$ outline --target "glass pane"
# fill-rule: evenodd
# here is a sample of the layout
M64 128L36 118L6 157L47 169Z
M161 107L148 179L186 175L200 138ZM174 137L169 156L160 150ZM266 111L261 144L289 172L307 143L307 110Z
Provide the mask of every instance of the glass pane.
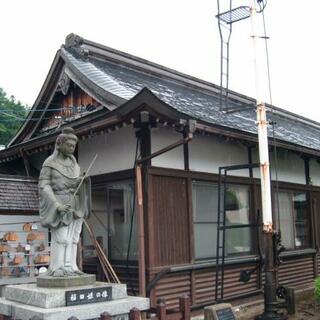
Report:
M133 212L134 195L132 185L115 185L113 186L108 186L109 210L110 221L109 224L109 235L110 245L109 249L111 258L113 260L126 260L127 258L130 237L131 221L132 223L132 232L130 248L129 260L137 260L137 243L136 220L136 216L134 216L133 221L131 219Z
M231 186L229 185L227 189L226 200L226 226L235 225L246 225L250 223L249 215L250 213L250 203L249 186ZM226 253L231 254L242 253L251 251L251 232L249 227L242 227L244 228L227 229L226 234Z
M293 197L294 208L295 228L295 244L296 248L305 248L309 246L310 244L309 227L309 223L307 217L307 198L306 193L295 193Z
M249 224L249 214L250 210L249 193L249 187L245 186L227 186L226 203L226 225L230 225Z
M193 181L192 187L193 193L193 214L195 222L217 222L218 200L217 202L218 196L218 188L217 184L208 182Z
M198 223L194 225L195 248L195 255L196 259L211 258L216 256L217 229L217 225L212 223Z
M234 229L230 229L226 231L226 255L234 254L249 253L251 252L251 236L250 227L242 227L244 228Z
M294 247L294 232L293 228L292 203L292 193L288 192L279 192L279 205L280 227L282 240L282 244L287 248L285 249L293 249Z

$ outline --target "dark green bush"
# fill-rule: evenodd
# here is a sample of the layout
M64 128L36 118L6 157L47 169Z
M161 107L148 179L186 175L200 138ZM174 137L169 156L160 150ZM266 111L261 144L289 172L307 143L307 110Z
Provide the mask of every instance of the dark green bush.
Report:
M315 294L317 298L320 298L320 277L317 277L315 280Z

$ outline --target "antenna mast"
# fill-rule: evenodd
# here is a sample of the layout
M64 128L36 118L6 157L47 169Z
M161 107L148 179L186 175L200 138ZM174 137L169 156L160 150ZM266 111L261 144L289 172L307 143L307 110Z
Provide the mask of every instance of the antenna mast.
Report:
M274 241L275 229L274 231L272 216L271 191L268 142L266 110L264 98L262 94L262 82L260 78L263 73L261 69L261 64L258 49L259 41L266 38L257 35L257 14L263 11L266 5L266 0L251 0L251 7L243 6L232 8L232 0L229 1L229 10L220 14L220 1L217 0L218 6L218 12L217 16L221 41L221 68L220 91L220 110L227 112L234 111L229 106L229 91L228 87L229 81L229 44L232 31L232 24L250 17L251 19L253 47L254 51L255 78L256 92L256 105L258 132L259 155L260 161L261 192L262 198L263 233L265 248L264 268L265 272L264 301L265 308L263 314L256 317L256 320L280 320L284 318L277 313L277 303L275 283L275 262ZM256 11L256 5L261 9Z

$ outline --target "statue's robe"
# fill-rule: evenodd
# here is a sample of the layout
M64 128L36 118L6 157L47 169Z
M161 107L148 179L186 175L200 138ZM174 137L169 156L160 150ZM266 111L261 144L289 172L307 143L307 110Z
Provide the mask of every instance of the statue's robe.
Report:
M76 195L74 194L78 186L80 179L80 168L73 155L69 157L70 160L67 166L67 161L63 161L57 157L57 150L50 157L46 159L41 170L39 180L39 211L41 224L45 227L50 228L52 233L51 246L51 260L49 268L48 275L58 276L71 275L75 272L79 271L76 264L77 244L79 240L83 219L88 218L91 210L91 188L89 179L85 179ZM70 212L63 214L58 211L58 207L62 205L70 205Z

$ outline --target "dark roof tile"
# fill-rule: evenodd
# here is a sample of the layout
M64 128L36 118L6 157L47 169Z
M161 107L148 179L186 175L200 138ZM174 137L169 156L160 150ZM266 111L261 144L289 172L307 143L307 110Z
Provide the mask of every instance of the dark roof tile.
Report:
M139 69L135 69L134 65L129 67L106 59L97 59L91 56L84 58L71 48L61 48L63 54L69 63L83 75L102 89L124 99L129 100L145 87L152 91L157 97L178 111L191 117L211 124L239 130L248 133L257 134L257 128L255 123L256 117L256 113L254 108L239 112L229 113L221 112L219 107L219 96L216 86L212 85L212 91L201 89L183 82L182 80L175 81L162 75L161 77L149 72ZM320 134L320 125L312 121L286 111L276 108L277 112L273 114L269 114L268 120L276 123L274 134L277 139L309 148L319 150L320 148L320 141L318 138ZM252 106L252 99L240 99L240 94L238 99L233 99L229 101L231 109L240 108L245 109ZM272 131L270 127L268 135L272 136Z
M15 178L15 176L9 177L0 177L0 211L10 210L21 211L38 211L38 186L36 180Z

